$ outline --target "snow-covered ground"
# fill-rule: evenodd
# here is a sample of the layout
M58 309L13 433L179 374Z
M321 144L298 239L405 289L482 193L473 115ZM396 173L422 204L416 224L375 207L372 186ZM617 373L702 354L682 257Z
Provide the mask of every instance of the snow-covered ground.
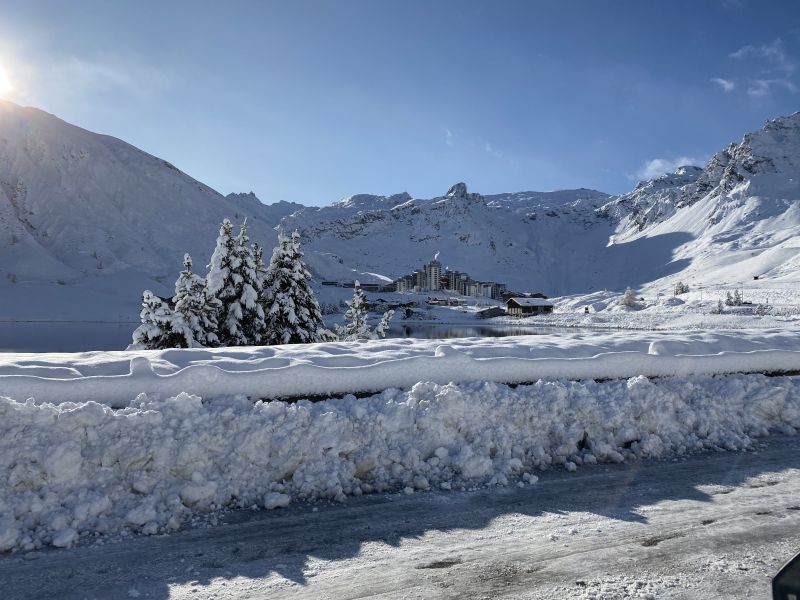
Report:
M727 294L741 288L726 285L712 286L675 297L671 292L636 294L637 298L643 298L632 308L620 306L620 293L605 291L551 299L555 306L555 313L522 319L506 317L493 318L488 322L500 324L514 324L555 328L564 327L576 327L594 329L680 330L695 329L734 329L777 328L798 329L800 325L800 288L793 285L778 286L773 283L761 286L749 285L744 290L744 300L750 304L739 306L724 306L721 314L716 313L718 300L724 301Z
M84 402L89 400L117 407L127 406L140 392L162 399L186 392L208 398L241 393L252 398L297 398L335 394L376 392L392 388L408 388L422 381L444 384L483 380L507 383L533 382L541 378L594 379L744 372L800 371L800 330L742 330L738 331L612 332L585 331L531 336L512 336L500 338L398 339L259 347L149 351L93 352L68 354L0 354L0 394L22 401L32 397L39 402Z
M368 495L341 503L298 503L279 511L238 511L220 515L218 527L203 524L173 534L85 544L69 550L45 550L0 556L0 577L3 600L140 598L150 600L205 598L228 600L247 598L310 598L533 599L750 598L760 600L771 598L769 580L799 546L800 436L775 436L755 442L750 452L709 452L673 460L652 460L583 467L574 473L554 470L541 474L537 485L461 492Z
M551 380L513 387L486 381L461 384L418 383L408 390L390 389L369 398L346 397L317 402L254 402L243 396L207 398L185 394L164 398L140 396L128 408L116 410L96 402L50 404L0 399L0 550L31 550L48 545L65 547L93 540L96 534L161 533L178 529L191 515L228 507L273 509L299 499L344 498L402 488L408 494L429 489L452 490L482 485L535 484L538 472L553 466L573 472L579 465L682 455L704 449L739 449L751 447L753 438L775 432L794 434L800 425L800 378L741 375L649 378L638 376L627 380L567 382Z

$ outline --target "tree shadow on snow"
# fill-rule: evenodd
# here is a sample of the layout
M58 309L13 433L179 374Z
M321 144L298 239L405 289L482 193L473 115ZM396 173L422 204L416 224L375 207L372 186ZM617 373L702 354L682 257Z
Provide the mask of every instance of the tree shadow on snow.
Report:
M234 511L222 517L224 525L208 529L190 529L168 536L142 537L99 548L84 547L71 550L52 550L29 562L7 556L0 561L0 575L13 574L14 584L5 587L3 598L169 598L171 585L186 585L203 597L203 588L215 580L276 578L270 589L289 589L306 585L315 574L314 560L335 561L355 558L369 542L398 546L405 540L421 538L431 531L480 530L496 518L516 514L534 517L582 511L616 520L649 524L640 508L671 500L709 501L750 479L800 465L800 438L776 436L767 439L767 448L758 454L738 452L712 452L685 460L648 460L617 465L584 466L576 474L554 469L540 474L540 482L529 486L447 492L439 491L409 495L390 493L351 498L344 503L297 504L276 511ZM654 531L643 528L643 535L653 535Z

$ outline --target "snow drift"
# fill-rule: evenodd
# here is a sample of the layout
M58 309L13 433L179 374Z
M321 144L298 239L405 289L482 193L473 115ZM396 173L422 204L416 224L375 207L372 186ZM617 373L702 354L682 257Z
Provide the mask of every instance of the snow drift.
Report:
M464 338L448 340L394 339L259 347L82 353L78 354L0 354L0 394L22 401L31 397L40 402L81 402L91 400L116 407L127 406L140 392L164 398L185 392L206 398L241 393L252 398L299 398L322 395L381 391L390 387L407 388L422 380L443 384L482 380L506 383L532 382L542 378L623 378L637 375L658 376L745 372L777 372L800 371L800 331L791 330L732 331L571 333L497 338Z
M409 390L391 390L359 400L351 395L316 403L254 402L240 396L205 400L188 393L158 400L141 394L130 407L116 410L96 402L51 404L0 399L0 550L29 550L46 545L69 546L95 533L138 532L153 534L178 528L193 514L225 507L280 507L295 499L335 498L401 488L407 491L537 481L532 472L557 464L571 471L581 464L681 454L707 448L739 449L773 430L792 434L800 424L800 378L732 375L598 382L543 381L515 388L490 382L455 384L418 383Z

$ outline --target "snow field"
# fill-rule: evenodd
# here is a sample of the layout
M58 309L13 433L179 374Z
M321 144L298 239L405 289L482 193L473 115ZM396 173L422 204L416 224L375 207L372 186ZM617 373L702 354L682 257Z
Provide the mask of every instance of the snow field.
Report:
M772 430L793 434L800 425L800 378L737 374L724 376L703 375L650 380L641 375L627 380L574 382L546 380L514 388L488 381L460 384L418 383L408 390L391 389L367 398L346 397L318 402L252 402L242 395L205 399L185 393L161 399L141 395L128 407L118 410L96 402L51 404L0 399L0 550L29 550L50 544L66 547L93 535L133 532L154 534L177 529L193 515L226 507L278 508L298 499L344 499L349 495L395 490L458 489L475 486L535 483L535 471L556 465L574 471L579 465L682 454L706 448L735 450L748 447L753 437L766 435Z
M377 392L390 388L408 388L423 380L442 384L483 380L504 383L524 383L543 379L598 379L746 372L800 371L800 330L746 330L742 331L573 333L497 338L462 338L449 340L392 339L261 347L111 352L72 354L0 354L0 394L21 401L31 397L40 402L97 402L115 407L127 406L140 392L163 399L184 392L208 398L236 394L257 398L297 398L363 392Z

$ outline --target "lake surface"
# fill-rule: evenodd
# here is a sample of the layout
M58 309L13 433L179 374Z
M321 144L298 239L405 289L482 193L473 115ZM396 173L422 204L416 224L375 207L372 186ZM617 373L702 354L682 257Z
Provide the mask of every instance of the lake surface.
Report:
M131 342L131 334L139 323L69 322L0 322L0 352L78 352L104 350L124 350ZM557 332L562 330L552 328L474 324L418 323L399 323L391 326L388 337L401 338L445 339L463 337L501 337L515 335L538 335Z
M456 324L446 323L402 323L390 325L388 337L397 338L446 339L464 337L501 337L523 335L541 335L563 331L563 329L512 325Z
M70 322L0 322L0 352L79 352L95 350L124 350L131 342L131 334L140 323Z

